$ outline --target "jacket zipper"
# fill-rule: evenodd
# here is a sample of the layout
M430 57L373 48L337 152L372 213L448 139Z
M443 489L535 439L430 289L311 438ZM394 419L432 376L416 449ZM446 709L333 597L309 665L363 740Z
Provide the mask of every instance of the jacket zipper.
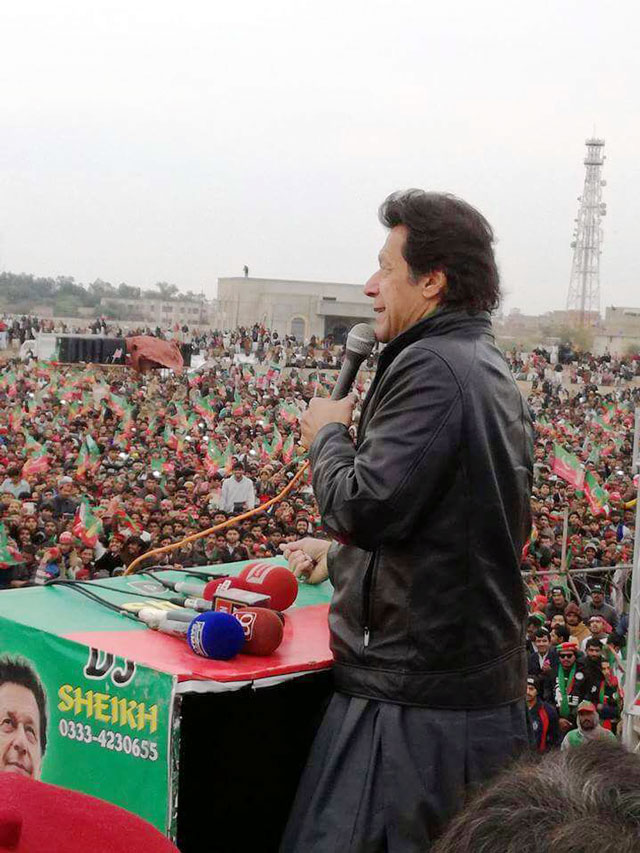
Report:
M376 555L375 551L372 555L367 568L363 584L363 606L362 610L363 616L363 641L365 650L368 647L370 639L371 613L371 593L373 584L376 562Z

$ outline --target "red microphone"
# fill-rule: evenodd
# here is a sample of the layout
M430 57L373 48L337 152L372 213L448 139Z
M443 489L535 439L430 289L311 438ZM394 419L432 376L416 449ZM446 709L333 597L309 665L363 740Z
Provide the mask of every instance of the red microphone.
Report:
M259 607L254 608L243 608L236 610L233 614L243 628L245 639L245 644L242 649L242 653L264 656L272 654L281 644L283 637L283 624L275 611Z
M298 582L294 575L284 566L262 562L253 562L245 566L239 574L237 579L241 584L241 588L270 596L272 609L280 611L285 610L295 602L298 592Z

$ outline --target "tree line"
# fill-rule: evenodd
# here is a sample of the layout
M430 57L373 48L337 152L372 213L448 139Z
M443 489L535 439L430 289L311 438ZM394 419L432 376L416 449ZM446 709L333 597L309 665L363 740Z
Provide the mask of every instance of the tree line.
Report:
M149 298L169 300L177 298L199 301L201 297L191 291L182 294L176 285L165 282L157 282L152 289L145 289L123 283L116 285L98 278L87 285L77 282L72 276L42 277L24 273L2 272L0 276L0 310L6 313L28 313L40 306L52 307L54 316L78 316L78 308L93 308L95 315L117 316L120 312L113 308L101 310L101 300L106 297L110 297L134 300Z

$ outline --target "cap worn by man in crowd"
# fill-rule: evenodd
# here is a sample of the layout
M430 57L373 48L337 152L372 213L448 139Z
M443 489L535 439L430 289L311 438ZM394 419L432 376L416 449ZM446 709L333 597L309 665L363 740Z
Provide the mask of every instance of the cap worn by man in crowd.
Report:
M591 589L591 592L597 592L601 593L604 592L604 587L600 584L594 584Z
M59 535L58 542L61 544L72 544L74 540L73 534L68 531L65 531Z
M577 644L570 642L566 642L564 643L558 644L557 649L558 654L570 654L568 653L577 654Z
M595 713L596 709L595 705L591 702L587 700L582 700L578 706L577 713Z

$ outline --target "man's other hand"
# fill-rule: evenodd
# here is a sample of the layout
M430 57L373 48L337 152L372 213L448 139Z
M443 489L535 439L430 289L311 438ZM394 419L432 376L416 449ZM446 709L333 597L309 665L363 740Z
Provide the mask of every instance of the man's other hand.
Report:
M353 409L356 401L355 397L350 395L340 400L333 400L317 397L310 400L308 408L304 413L301 420L302 443L306 449L310 447L318 431L324 426L330 423L341 423L348 427L351 423Z
M283 543L279 546L288 562L289 567L295 576L302 579L311 584L319 584L328 577L327 562L327 553L331 543L330 541L307 537L293 542Z

